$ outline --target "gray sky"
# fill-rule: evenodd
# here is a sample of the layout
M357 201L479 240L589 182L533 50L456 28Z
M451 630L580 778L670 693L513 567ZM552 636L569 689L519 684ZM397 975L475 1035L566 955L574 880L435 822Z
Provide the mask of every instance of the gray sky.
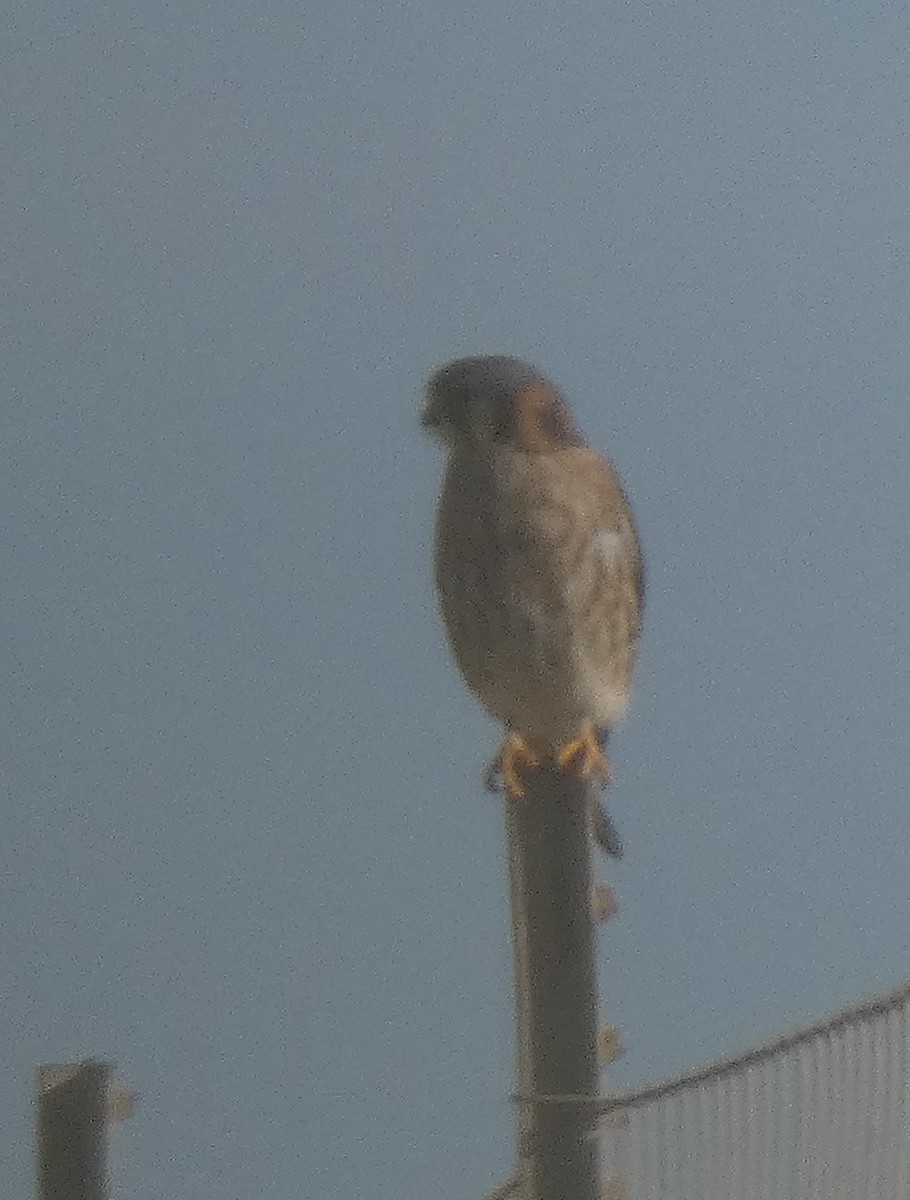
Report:
M634 502L649 559L649 609L633 714L615 743L612 806L628 855L610 874L624 906L601 940L606 1006L630 1047L612 1081L623 1086L698 1063L910 975L908 756L910 249L910 18L901 6L849 3L476 4L52 4L13 4L2 43L3 447L5 668L0 856L2 1047L0 1171L24 1197L31 1179L30 1078L37 1062L101 1054L140 1092L140 1109L121 1131L124 1191L132 1198L466 1198L490 1186L511 1164L512 1022L501 814L478 782L497 735L449 664L431 590L429 548L440 457L415 423L424 376L456 353L506 352L528 357L560 382L590 440L614 457Z

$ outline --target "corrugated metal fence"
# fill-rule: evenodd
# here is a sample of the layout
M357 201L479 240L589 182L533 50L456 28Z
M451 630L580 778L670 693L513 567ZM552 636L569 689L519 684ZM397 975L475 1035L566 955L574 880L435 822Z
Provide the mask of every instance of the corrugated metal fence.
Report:
M910 985L898 989L735 1057L645 1089L614 1097L605 1103L602 1127L605 1194L616 1200L910 1200Z

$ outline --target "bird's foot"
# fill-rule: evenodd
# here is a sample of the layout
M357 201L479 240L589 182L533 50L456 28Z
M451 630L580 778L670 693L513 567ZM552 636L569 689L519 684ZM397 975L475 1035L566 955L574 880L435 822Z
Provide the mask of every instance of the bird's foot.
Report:
M498 753L487 768L484 778L486 789L493 792L504 791L513 801L524 797L524 787L519 773L521 768L536 768L541 765L541 761L521 735L511 731L506 737Z
M612 771L609 760L603 750L593 725L587 723L583 728L580 736L558 748L555 757L556 764L562 770L570 773L584 780L591 780L606 788L612 778Z

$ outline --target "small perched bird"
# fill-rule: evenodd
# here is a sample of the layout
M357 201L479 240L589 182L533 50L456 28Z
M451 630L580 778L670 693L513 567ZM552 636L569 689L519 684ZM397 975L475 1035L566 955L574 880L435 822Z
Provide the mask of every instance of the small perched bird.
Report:
M584 442L558 389L547 377L522 360L505 356L459 358L435 371L428 383L422 422L447 447L447 465L437 513L435 575L441 610L453 655L468 686L507 732L491 771L512 798L523 796L522 773L546 763L606 785L611 773L604 749L608 732L622 720L627 708L644 603L643 561L630 507L612 465ZM622 845L607 814L596 808L594 830L607 852L620 857Z

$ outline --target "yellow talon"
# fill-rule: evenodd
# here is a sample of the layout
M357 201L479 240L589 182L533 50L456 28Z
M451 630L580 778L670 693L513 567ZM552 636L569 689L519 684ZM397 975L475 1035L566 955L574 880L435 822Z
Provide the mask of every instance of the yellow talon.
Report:
M519 772L520 768L535 768L541 765L540 760L522 736L514 732L510 732L505 739L499 752L490 765L486 774L486 785L489 790L504 790L511 799L516 800L524 797L524 788ZM497 780L501 781L501 788L497 784Z
M561 770L570 771L583 780L595 779L605 786L611 781L612 772L609 760L602 750L594 726L587 722L580 736L559 748L556 757L556 763Z

